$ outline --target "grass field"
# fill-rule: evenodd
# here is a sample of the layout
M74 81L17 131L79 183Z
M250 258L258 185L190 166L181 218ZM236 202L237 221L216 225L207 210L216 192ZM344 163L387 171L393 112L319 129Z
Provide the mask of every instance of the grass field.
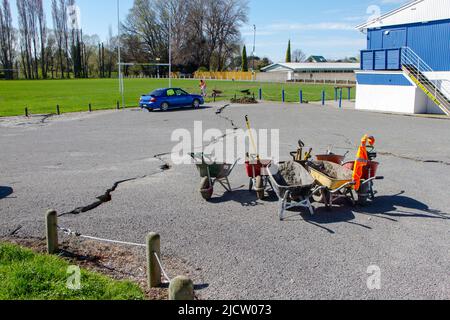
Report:
M138 286L130 282L124 281L116 281L102 275L81 269L81 289L76 291L68 289L66 285L67 279L71 275L66 273L69 263L55 256L37 254L28 249L24 249L15 245L0 243L0 300L144 300L144 294Z
M31 114L47 114L56 112L56 105L60 106L61 112L87 111L90 102L93 110L110 109L115 107L120 98L117 79L78 79L72 80L0 81L0 117L19 115L23 115L26 106ZM264 99L272 101L281 101L281 90L285 88L287 102L298 102L300 87L303 91L304 100L311 101L320 101L322 89L326 89L326 99L331 100L334 96L333 86L327 85L316 85L269 83L220 81L207 81L209 94L214 89L222 91L223 95L219 100L231 99L235 94L239 95L241 90L250 89L257 98L259 88L262 87ZM168 86L168 79L125 79L125 95L126 105L130 107L137 106L138 100L141 95L155 89ZM173 86L182 88L191 93L199 93L198 80L173 80ZM347 98L347 90L344 90L344 98ZM354 90L352 90L352 99L354 96Z

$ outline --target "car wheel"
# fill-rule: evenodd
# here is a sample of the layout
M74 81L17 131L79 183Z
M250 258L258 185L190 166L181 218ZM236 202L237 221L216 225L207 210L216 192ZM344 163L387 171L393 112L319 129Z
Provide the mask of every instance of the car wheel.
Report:
M164 111L168 111L169 107L169 104L166 102L165 102L161 104L161 110Z
M192 106L194 107L192 108L198 109L200 106L200 101L197 99L196 98L193 102Z

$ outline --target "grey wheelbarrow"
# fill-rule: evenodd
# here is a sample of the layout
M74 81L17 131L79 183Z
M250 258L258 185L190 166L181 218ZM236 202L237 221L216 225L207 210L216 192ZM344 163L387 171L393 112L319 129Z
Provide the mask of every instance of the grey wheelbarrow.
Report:
M308 209L310 214L314 216L314 209L311 203L311 198L313 194L318 192L323 187L319 186L315 186L315 180L303 166L293 161L282 163L277 165L271 164L268 169L269 177L274 191L279 199L279 217L282 222L285 217L285 211L296 207L300 207Z

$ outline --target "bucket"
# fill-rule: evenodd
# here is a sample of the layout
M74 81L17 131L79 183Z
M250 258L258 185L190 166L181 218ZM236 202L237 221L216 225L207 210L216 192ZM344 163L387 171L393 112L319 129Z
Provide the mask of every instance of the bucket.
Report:
M255 178L261 175L262 163L260 162L255 163L251 163L248 161L246 161L245 164L246 168L246 172L249 178Z
M345 156L331 154L329 155L317 155L316 157L317 161L325 161L334 163L340 165L342 164L345 158Z

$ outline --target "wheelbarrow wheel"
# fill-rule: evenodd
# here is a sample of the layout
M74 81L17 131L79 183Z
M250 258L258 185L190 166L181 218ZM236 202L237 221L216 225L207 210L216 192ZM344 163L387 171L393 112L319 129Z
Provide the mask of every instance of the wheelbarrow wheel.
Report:
M257 197L259 200L263 200L265 197L264 179L260 176L259 175L256 179L256 183L255 188L257 196Z
M361 206L366 206L368 202L371 197L371 188L369 184L365 184L364 186L363 184L358 192L358 199L357 204Z
M312 197L311 197L313 201L311 202L321 203L327 205L328 203L327 198L327 194L326 190L320 190L312 195Z
M204 200L209 200L212 198L213 192L213 188L211 185L208 177L204 177L201 182L200 187L200 192Z

